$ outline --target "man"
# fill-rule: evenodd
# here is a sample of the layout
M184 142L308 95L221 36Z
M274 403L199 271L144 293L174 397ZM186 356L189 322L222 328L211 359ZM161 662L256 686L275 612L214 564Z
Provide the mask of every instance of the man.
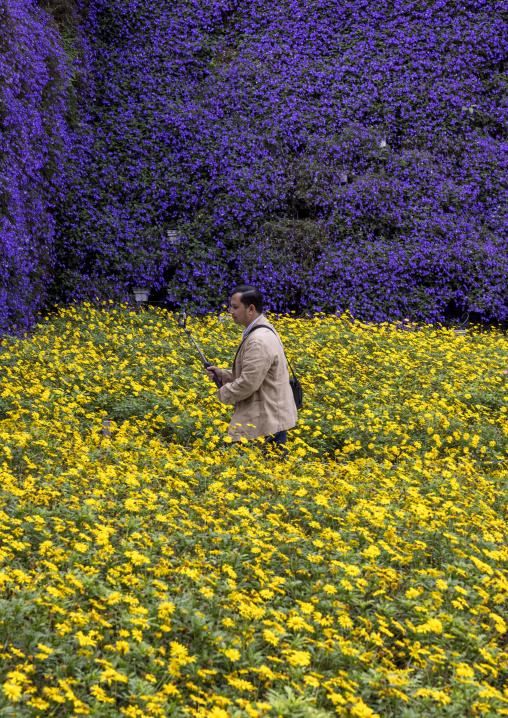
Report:
M235 323L244 327L242 339L234 360L232 370L210 367L206 371L209 377L215 372L224 385L218 391L218 399L225 404L234 404L235 408L228 432L232 440L264 438L264 450L273 448L282 454L284 459L287 455L287 430L295 426L297 421L297 412L289 379L289 372L281 340L271 325L263 315L263 296L257 287L242 285L234 288L230 302L230 312Z

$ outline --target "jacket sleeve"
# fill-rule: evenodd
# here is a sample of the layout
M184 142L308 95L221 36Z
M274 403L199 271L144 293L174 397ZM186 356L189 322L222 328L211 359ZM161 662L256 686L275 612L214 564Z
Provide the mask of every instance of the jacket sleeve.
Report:
M267 374L272 363L272 357L267 346L260 341L253 340L245 349L242 365L242 373L233 382L224 384L218 393L220 401L225 404L234 404L247 398L259 389Z
M234 375L233 371L224 369L222 369L222 381L223 385L227 383L229 383L233 381Z

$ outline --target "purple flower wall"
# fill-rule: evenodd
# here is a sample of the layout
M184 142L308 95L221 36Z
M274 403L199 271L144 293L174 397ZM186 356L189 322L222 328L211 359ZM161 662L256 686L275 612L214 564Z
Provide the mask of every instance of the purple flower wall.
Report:
M51 209L59 199L59 185L62 175L62 163L69 152L70 142L68 130L70 63L62 49L57 32L48 23L49 18L30 0L5 0L0 6L0 330L20 331L29 327L36 319L37 313L46 299L49 284L53 281L55 261L55 222Z
M352 310L355 315L376 320L401 317L440 320L449 306L477 311L489 318L505 318L507 309L508 147L508 14L502 2L378 2L319 0L242 1L78 0L87 40L88 87L80 124L67 144L68 164L55 185L52 215L57 222L55 298L69 300L93 297L125 299L133 284L146 283L175 302L191 299L204 311L226 300L231 285L244 280L258 284L265 292L269 309ZM180 240L174 245L166 232L179 230Z

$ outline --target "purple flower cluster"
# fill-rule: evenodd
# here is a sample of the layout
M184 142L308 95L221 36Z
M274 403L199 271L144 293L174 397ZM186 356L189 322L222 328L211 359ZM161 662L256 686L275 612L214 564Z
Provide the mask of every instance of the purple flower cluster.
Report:
M5 0L0 5L0 330L25 329L33 323L53 279L56 258L54 205L59 199L59 184L62 177L62 164L69 152L70 142L68 126L70 63L62 48L58 34L48 23L49 17L30 0Z
M204 311L224 301L231 286L241 281L254 282L264 291L270 310L351 311L357 316L374 320L405 318L441 320L450 306L477 312L486 317L504 319L507 313L508 147L508 14L501 0L472 0L465 2L383 0L371 6L360 0L208 0L174 0L78 0L88 44L89 88L81 126L73 134L67 172L59 184L66 198L58 207L57 277L58 295L68 301L93 296L124 299L133 284L149 284L154 292L166 291L170 302L192 301ZM167 233L177 228L180 239L175 243Z

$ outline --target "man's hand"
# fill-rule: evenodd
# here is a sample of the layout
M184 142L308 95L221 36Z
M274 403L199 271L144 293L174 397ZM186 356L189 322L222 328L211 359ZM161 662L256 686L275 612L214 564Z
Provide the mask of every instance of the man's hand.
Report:
M204 369L205 373L208 377L209 379L213 380L213 374L214 372L222 383L222 369L219 368L214 366L211 366Z

